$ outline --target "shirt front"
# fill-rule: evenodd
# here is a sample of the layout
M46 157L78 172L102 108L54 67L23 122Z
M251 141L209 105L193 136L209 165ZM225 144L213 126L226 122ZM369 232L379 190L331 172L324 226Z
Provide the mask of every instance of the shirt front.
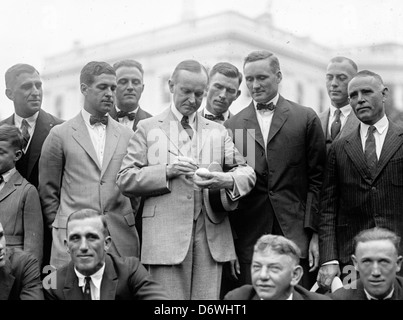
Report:
M39 111L35 113L35 114L28 118L23 118L21 117L15 113L14 114L14 123L15 125L20 131L22 134L22 127L21 129L22 121L24 119L27 121L28 125L28 132L30 136L30 138L26 147L24 151L24 154L28 149L33 136L36 125L36 122L39 115Z
M330 112L328 126L328 133L330 137L331 135L331 127L336 117L335 111L338 109L341 111L340 116L341 127L340 129L341 131L346 122L348 117L352 111L352 107L348 104L346 106L342 107L343 108L337 108L331 105L330 108Z
M125 116L121 118L117 118L119 122L120 123L129 128L132 129L134 125L135 119L131 120L126 116ZM135 113L136 115L139 108L139 105L135 110L131 111L129 112L131 113ZM115 107L117 114L120 110L121 111L116 105Z
M102 167L104 152L106 136L106 125L99 123L92 125L91 125L89 120L91 115L92 114L88 113L85 109L82 109L82 116L86 125L93 145L98 159L101 167Z
M102 279L104 273L105 267L105 262L104 264L97 272L90 276L91 278L90 286L91 290L91 299L94 300L100 300L100 291ZM74 270L78 278L78 284L79 286L82 290L84 293L85 283L85 276L79 272L75 267Z
M271 125L273 116L275 110L257 110L257 105L256 101L253 101L254 106L256 113L258 122L263 136L265 149L266 151L267 145L268 136L270 129ZM266 103L266 104L273 103L274 106L276 106L279 98L279 93L277 93L275 97Z
M376 129L374 132L374 135L376 147L376 153L378 160L379 160L381 152L389 126L389 122L385 114L383 118L382 118L376 123L374 125ZM362 144L363 152L365 151L365 143L368 136L368 130L370 126L361 122L360 125L360 135Z
M16 169L15 167L6 172L2 174L1 174L3 178L3 182L0 183L0 191L4 188L5 184L9 181L12 176L16 171Z

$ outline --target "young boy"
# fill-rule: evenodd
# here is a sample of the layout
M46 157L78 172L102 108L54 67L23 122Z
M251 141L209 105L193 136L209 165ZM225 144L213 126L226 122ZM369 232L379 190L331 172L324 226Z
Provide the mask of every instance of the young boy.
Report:
M31 253L37 258L41 267L43 252L43 220L40 202L38 193L35 187L22 177L15 167L15 163L19 160L22 155L22 135L17 127L5 124L0 127L0 221L3 226L7 247L15 247Z

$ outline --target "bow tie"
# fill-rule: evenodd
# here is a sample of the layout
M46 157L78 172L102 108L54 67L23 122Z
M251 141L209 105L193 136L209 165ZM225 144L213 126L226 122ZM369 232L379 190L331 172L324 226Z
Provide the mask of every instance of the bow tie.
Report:
M106 116L103 116L99 118L94 116L90 116L90 124L92 125L96 125L94 124L100 123L106 125L107 125L108 121L108 116L104 115Z
M257 103L257 110L269 110L271 111L275 109L275 105L271 102L269 104L259 103Z
M224 116L221 114L217 116L210 114L205 114L204 117L209 120L214 121L218 120L223 121L224 121Z
M136 116L135 112L118 111L117 113L117 117L119 118L123 118L123 117L127 116L130 121L134 120L135 118L135 114Z

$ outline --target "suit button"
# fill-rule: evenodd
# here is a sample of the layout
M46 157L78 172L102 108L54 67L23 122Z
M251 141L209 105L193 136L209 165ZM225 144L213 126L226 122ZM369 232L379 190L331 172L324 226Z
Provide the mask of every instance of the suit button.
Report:
M370 189L374 192L376 192L377 191L376 187L373 187Z
M192 199L192 196L191 195L187 195L187 199Z
M272 191L270 191L269 194L270 196L274 196L274 192Z
M265 171L263 173L262 171L262 176L265 177L267 177L268 173L269 172Z
M104 181L101 180L100 183L102 186L104 183Z

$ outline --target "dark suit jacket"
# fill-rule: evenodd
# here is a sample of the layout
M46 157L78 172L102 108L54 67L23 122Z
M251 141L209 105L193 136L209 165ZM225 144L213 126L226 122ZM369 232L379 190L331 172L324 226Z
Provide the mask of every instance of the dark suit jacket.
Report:
M224 300L260 300L255 290L252 285L243 285L243 286L235 289L229 292L225 295ZM332 300L328 296L309 291L297 284L294 288L292 300Z
M235 230L237 239L235 239L238 258L243 263L250 263L253 255L253 247L259 237L272 231L273 221L273 210L284 235L298 244L302 251L302 257L306 258L308 254L308 248L312 230L316 230L317 226L318 198L322 183L323 170L326 154L324 136L319 118L313 109L299 105L284 98L280 95L273 117L267 143L267 153L265 153L264 142L253 103L226 121L224 125L228 128L233 135L235 145L246 159L248 164L254 168L257 178L256 184L250 193L240 200L238 210L230 216L231 222Z
M403 193L403 129L390 122L388 130L378 163L375 177L372 179L368 168L366 164L359 132L359 127L350 135L334 142L330 148L322 191L319 233L319 239L320 259L321 263L335 259L344 264L350 263L350 257L353 252L353 237L359 232L376 226L384 227L396 232L399 236L403 236L403 203L402 199ZM399 254L403 253L402 248Z
M352 109L349 115L350 116L348 116L344 125L341 129L339 133L335 138L334 141L344 137L355 131L360 122L354 113ZM328 127L329 125L329 121L330 109L327 109L327 110L319 114L319 118L320 118L322 124L322 128L325 136L326 142L326 147L327 151L329 151L331 143L333 142L329 133Z
M18 247L22 250L32 253L38 260L41 264L43 253L43 237L44 231L42 214L40 201L38 193L35 187L22 177L17 170L10 178L10 179L0 192L0 221L3 225L7 247Z
M100 300L169 300L169 298L161 285L153 280L151 276L137 258L133 257L118 257L109 253L106 255L105 268L101 285ZM44 290L46 300L83 300L83 294L82 289L78 285L78 279L75 273L73 262L70 262L56 271L56 288L49 288ZM44 281L48 281L46 277Z
M133 126L133 131L136 131L138 122L141 120L152 117L152 115L146 111L139 107L136 113L136 115ZM113 107L109 113L112 118L117 121L118 121L117 112L115 107Z
M41 154L41 150L43 143L50 131L54 126L63 122L63 120L57 118L41 109L38 116L36 123L34 132L29 146L27 151L16 164L16 168L24 178L37 188L38 186L38 169L39 159ZM14 125L14 114L8 118L0 122L0 125L4 123Z
M9 249L7 251L6 263L4 267L0 268L0 300L43 300L44 298L42 288L42 283L40 278L40 274L38 260L31 254L18 249Z
M364 287L360 279L358 279L356 288L354 290L353 288L347 289L343 287L328 295L334 300L368 300L366 295L364 291ZM397 276L394 283L394 291L392 296L390 300L403 300L403 277Z

